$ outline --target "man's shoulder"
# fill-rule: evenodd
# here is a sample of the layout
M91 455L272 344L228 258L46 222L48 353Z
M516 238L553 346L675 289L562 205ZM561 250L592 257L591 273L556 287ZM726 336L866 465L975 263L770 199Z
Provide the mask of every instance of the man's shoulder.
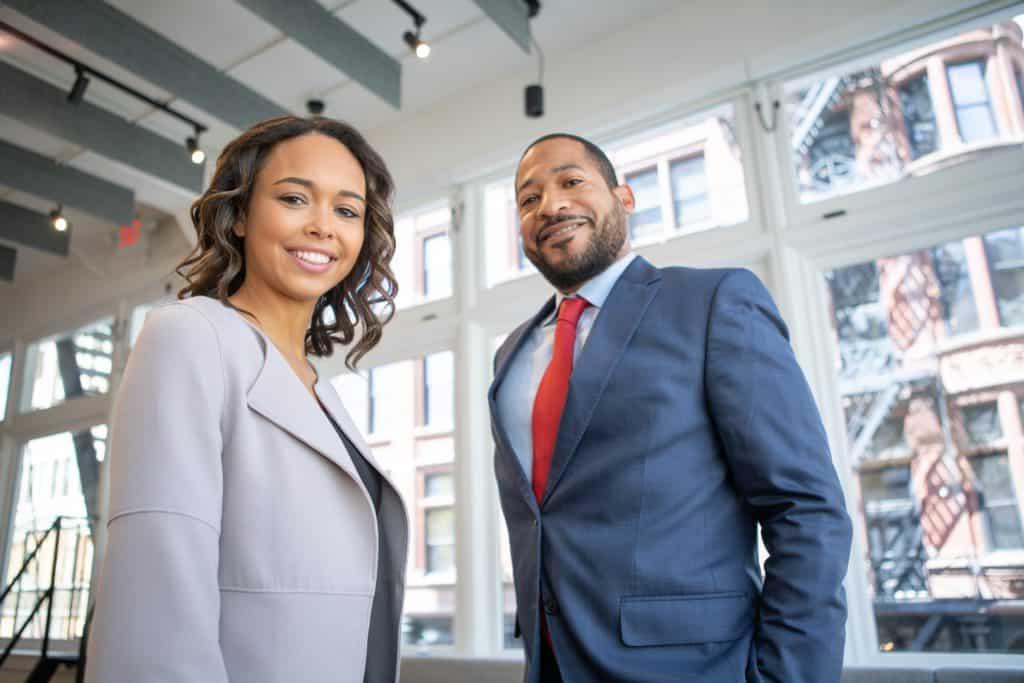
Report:
M658 269L662 276L663 286L684 288L691 293L706 291L710 294L714 292L722 282L728 279L742 279L746 277L756 277L748 269L736 267L706 268L699 268L680 266L671 266Z

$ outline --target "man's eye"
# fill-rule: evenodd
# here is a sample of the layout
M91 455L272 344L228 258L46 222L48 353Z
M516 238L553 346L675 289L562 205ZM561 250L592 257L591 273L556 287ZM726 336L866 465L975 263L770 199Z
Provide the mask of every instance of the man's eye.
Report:
M535 200L535 196L531 196L524 198L520 203L520 207L524 207L531 203Z

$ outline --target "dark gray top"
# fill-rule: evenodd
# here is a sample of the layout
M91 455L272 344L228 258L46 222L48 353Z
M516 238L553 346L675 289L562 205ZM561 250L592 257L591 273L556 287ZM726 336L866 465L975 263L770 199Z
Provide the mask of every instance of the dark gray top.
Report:
M388 633L394 635L384 643L378 635L376 642L368 642L364 683L391 683L396 680L396 667L398 651L397 629L383 623L391 615L399 613L395 594L387 577L394 575L393 569L394 559L384 536L385 528L381 518L382 477L369 463L329 414L324 411L344 444L374 505L376 513L379 535L379 548L378 567L375 594L372 606L369 634Z

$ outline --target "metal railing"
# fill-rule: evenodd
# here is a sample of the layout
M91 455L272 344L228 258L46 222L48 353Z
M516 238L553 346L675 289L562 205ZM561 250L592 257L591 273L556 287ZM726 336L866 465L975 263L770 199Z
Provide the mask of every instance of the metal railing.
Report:
M84 565L82 544L90 540L88 520L59 515L47 529L27 532L24 547L27 553L30 539L35 545L25 558L19 570L0 594L0 614L6 623L10 610L3 607L10 597L14 600L12 627L16 629L0 657L0 668L24 636L30 625L37 622L44 604L46 606L44 624L41 634L41 657L43 662L50 659L51 634L53 629L56 598L59 593L68 592L68 614L63 617L67 640L79 635L70 633L76 597L80 600L86 598L89 585L79 579L80 561ZM48 584L43 584L39 566L46 560L44 548L52 547L52 557L48 569ZM58 587L58 571L66 568L67 561L71 562L70 587ZM18 625L23 599L25 595L33 596L35 600L23 622ZM69 532L73 532L74 549L61 555L62 536L66 536ZM35 563L35 572L28 571ZM22 584L31 582L33 585L27 587ZM48 547L47 542L52 539L52 544Z

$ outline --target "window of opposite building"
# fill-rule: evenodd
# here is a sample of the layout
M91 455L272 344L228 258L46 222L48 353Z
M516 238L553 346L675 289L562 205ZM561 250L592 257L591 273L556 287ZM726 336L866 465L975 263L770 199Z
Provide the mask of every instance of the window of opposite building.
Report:
M451 295L452 282L451 247L447 231L430 235L422 240L422 291L425 298Z
M913 159L918 159L939 149L939 134L927 75L923 74L904 83L899 89L899 100Z
M986 78L986 60L977 60L947 66L947 75L960 135L963 142L968 144L991 139L997 137L998 131Z
M642 242L662 233L662 214L660 192L657 169L651 167L625 175L624 182L632 188L636 204L634 211L629 215L630 236L633 241Z
M989 546L992 550L1011 550L1024 549L1024 532L1013 478L1006 452L972 456L969 460L974 474L974 482L977 488L978 504L983 513Z
M1024 228L1014 228L984 235L984 243L990 265L992 282L1001 321L1004 326L1024 324Z
M399 285L396 307L403 308L452 296L452 265L450 232L451 222L451 211L447 202L437 201L422 208L402 213L396 217L394 230L396 249L390 266Z
M711 217L710 191L705 158L703 152L675 160L669 163L669 168L675 227L680 230L703 223Z
M989 85L1013 81L1013 61L990 57L1003 49L1018 55L1022 47L1014 23L1010 20L949 36L937 35L934 40L914 41L828 72L790 80L784 86L784 109L797 199L802 205L859 191L879 188L918 175L943 171L958 164L979 159L964 151L962 143L1015 142L1013 132L999 128L996 111L1024 111L1024 101L1010 95L1008 88Z
M868 562L863 575L850 574L847 581L864 581L870 595L880 651L1012 651L1018 623L1002 609L1024 596L1024 563L994 552L1022 548L1018 487L1014 482L1022 445L1012 438L998 408L997 393L1008 391L1024 397L1024 367L1014 351L1019 339L1008 330L977 325L977 311L995 297L988 285L991 267L982 246L996 231L855 263L824 273L836 350L837 387L846 422L848 462L859 482L860 504L856 511L867 540ZM981 635L976 639L963 637L966 629ZM971 335L960 343L956 335L969 330Z

